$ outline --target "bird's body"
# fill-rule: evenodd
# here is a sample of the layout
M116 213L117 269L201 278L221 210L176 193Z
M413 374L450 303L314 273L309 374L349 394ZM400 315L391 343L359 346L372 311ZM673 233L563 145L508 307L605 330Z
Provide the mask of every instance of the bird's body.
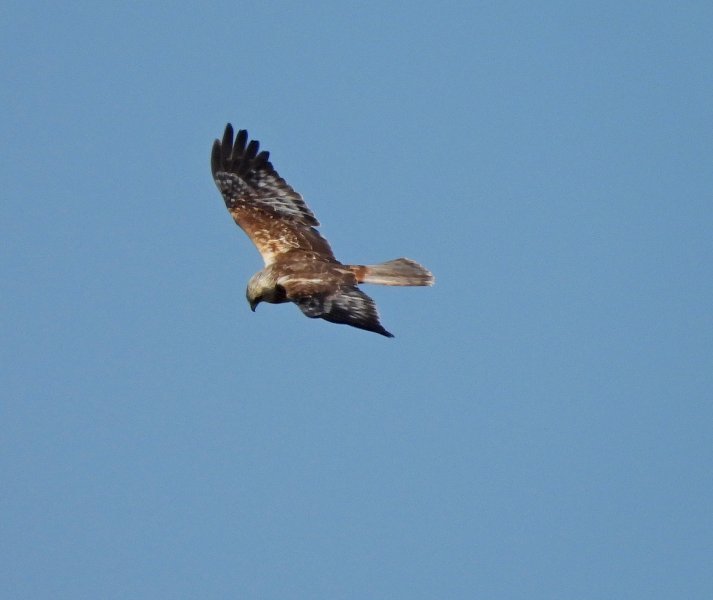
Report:
M214 143L211 162L213 177L235 222L245 231L261 253L266 267L249 279L246 295L252 310L261 302L277 303L290 302L296 303L306 316L349 325L393 338L380 324L374 301L357 287L359 283L374 283L384 285L433 285L433 275L416 262L403 258L376 265L344 265L336 259L328 243L316 229L319 223L301 197L275 171L265 151L258 153L259 144L254 140L247 144L247 131L240 130L234 142L232 125L228 124L222 140Z

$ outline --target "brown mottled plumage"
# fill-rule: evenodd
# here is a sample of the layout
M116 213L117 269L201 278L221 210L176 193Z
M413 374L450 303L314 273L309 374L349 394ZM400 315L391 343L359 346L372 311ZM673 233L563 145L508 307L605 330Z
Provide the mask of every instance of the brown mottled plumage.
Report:
M214 140L211 163L213 177L235 222L243 229L257 247L264 260L265 268L254 275L248 283L246 295L252 310L262 301L273 303L295 302L306 316L349 325L390 337L394 337L380 324L375 302L356 286L360 283L407 286L433 285L434 279L428 270L410 259L402 258L375 265L345 265L336 260L329 244L316 229L319 223L300 195L278 175L269 160L269 152L259 152L259 143L255 140L248 142L248 132L240 130L234 140L232 126L228 123L222 140Z

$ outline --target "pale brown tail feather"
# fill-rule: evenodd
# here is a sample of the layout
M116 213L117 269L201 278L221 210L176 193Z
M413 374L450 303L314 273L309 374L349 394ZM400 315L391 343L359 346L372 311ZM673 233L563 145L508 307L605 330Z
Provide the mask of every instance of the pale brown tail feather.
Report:
M433 285L435 278L425 267L407 258L401 258L373 265L350 265L349 267L356 275L359 283L364 283L395 286L428 286Z

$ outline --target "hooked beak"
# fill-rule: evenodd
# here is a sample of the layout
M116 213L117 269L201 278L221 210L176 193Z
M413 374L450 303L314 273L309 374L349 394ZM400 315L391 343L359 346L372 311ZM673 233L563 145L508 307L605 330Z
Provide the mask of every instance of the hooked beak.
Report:
M250 303L250 307L252 312L255 312L256 308L259 303L259 301L251 301Z

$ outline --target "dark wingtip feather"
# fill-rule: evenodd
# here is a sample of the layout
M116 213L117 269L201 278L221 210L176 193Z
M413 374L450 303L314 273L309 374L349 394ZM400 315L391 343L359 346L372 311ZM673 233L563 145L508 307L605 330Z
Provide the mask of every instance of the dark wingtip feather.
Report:
M359 329L361 329L369 332L376 333L388 338L395 338L394 334L385 329L380 323L371 324L361 324L347 323L347 324Z
M226 126L222 141L222 148L223 156L229 157L231 153L233 145L233 127L229 122Z
M267 164L269 159L269 151L262 151L257 155L253 161L252 168L257 170L261 168Z
M259 142L253 139L248 145L245 153L245 157L247 160L251 160L256 157L258 152L259 146Z
M248 137L248 133L247 130L242 129L238 131L233 148L233 158L238 158L242 156L245 149Z
M222 168L222 157L221 142L216 139L213 144L211 156L211 168L213 176L215 177L217 172Z
M384 336L390 338L396 337L390 332L385 329L381 323L378 320L374 323L369 323L364 329Z

